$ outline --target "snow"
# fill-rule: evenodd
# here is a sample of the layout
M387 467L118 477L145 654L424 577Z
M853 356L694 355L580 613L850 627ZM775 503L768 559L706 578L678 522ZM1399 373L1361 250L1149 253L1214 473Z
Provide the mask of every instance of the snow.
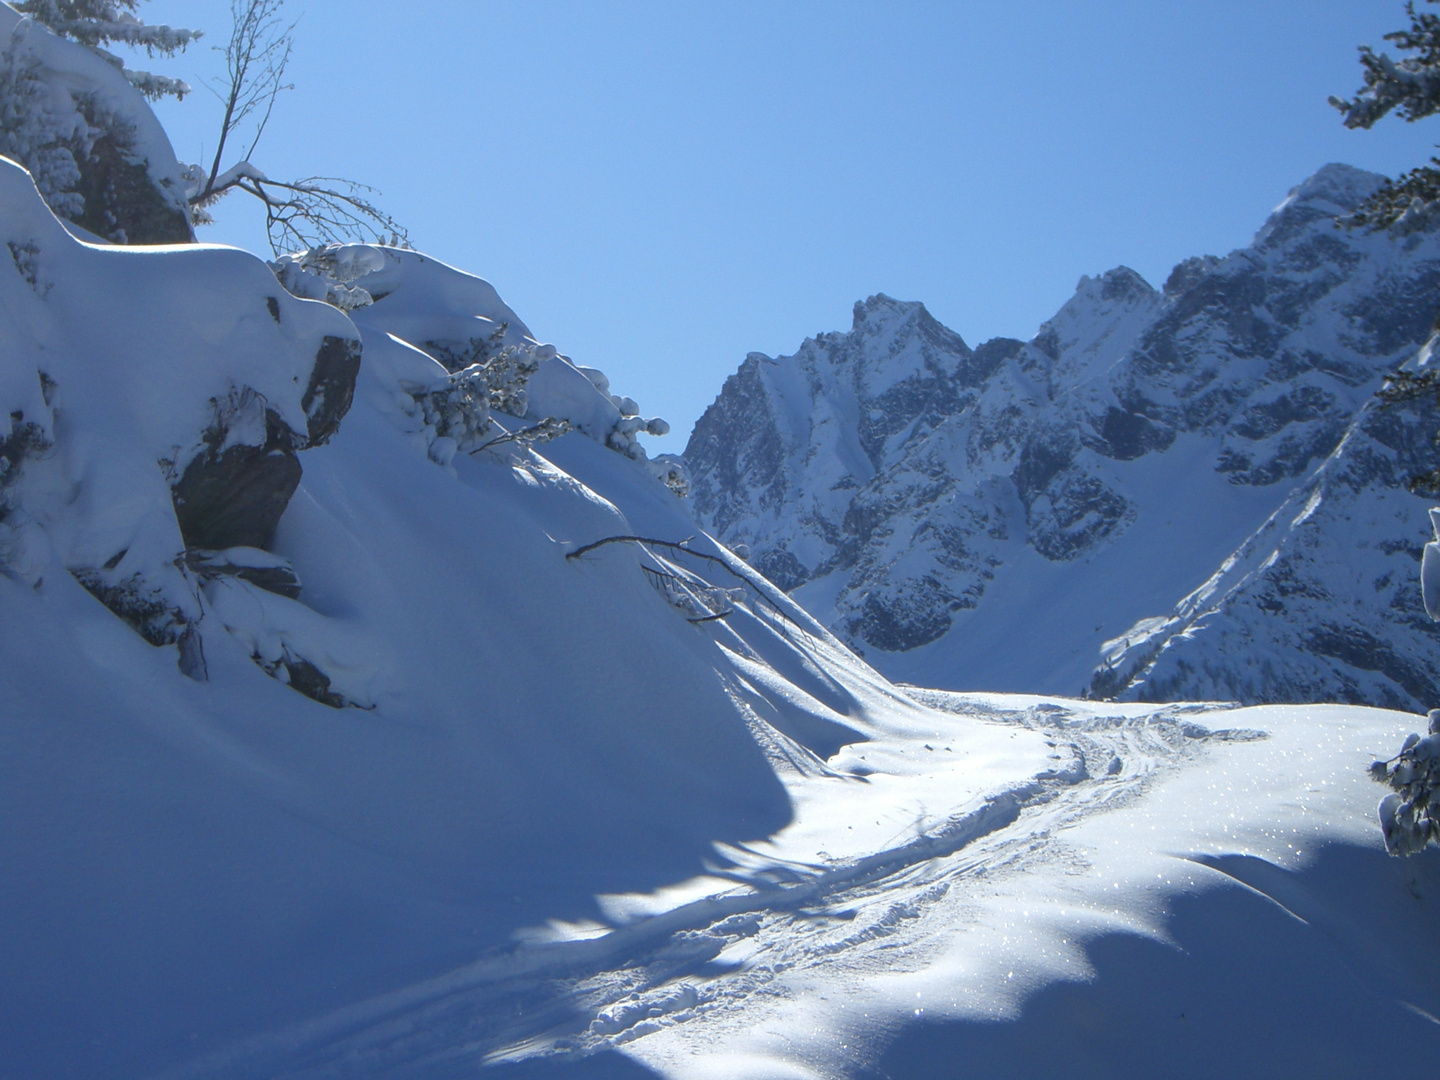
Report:
M1421 579L1422 597L1426 612L1432 619L1440 620L1440 508L1431 508L1430 515L1432 527L1436 539L1426 544L1423 550L1421 569Z
M0 236L33 259L0 274L0 401L44 436L3 478L0 668L7 678L0 736L0 1074L30 1077L428 1077L470 1075L931 1076L950 1066L1152 1077L1159 1062L1223 1066L1224 1075L1279 1075L1292 1060L1343 1075L1365 1074L1379 1045L1437 1046L1436 853L1403 864L1384 857L1368 766L1417 726L1408 714L1331 706L1250 709L1112 704L896 687L857 658L811 616L706 534L642 459L616 450L609 383L534 338L488 283L407 251L352 258L372 302L350 312L286 295L265 263L231 248L111 248L77 242L48 213L22 171L0 163ZM296 431L305 430L304 385L325 337L365 342L353 406L330 441L299 452L303 475L269 548L185 553L167 479L222 409L231 409L227 438L255 440L257 394ZM536 361L527 414L565 415L581 429L542 445L451 456L415 417L416 398L451 378L426 346L493 333ZM206 679L181 673L175 644L149 644L80 583L119 552L119 566L183 590L204 645ZM315 663L349 706L334 709L295 690L286 656ZM729 605L725 617L696 623L674 580L698 603ZM259 588L259 574L293 575L298 596ZM611 543L575 557L582 545L624 534L681 544Z
M83 106L91 109L114 129L127 131L127 154L143 164L159 192L185 213L186 179L166 133L139 93L132 86L125 73L93 51L60 38L36 20L24 17L7 4L0 3L0 39L21 58L32 59L47 97L44 113L50 140L78 133L84 142L89 128L82 115ZM164 50L171 44L184 45L176 37L155 46ZM169 29L153 27L152 33Z

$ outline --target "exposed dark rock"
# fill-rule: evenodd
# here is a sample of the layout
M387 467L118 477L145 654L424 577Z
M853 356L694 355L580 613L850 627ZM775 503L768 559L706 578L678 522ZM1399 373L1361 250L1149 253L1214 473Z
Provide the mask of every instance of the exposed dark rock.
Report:
M1168 298L1188 291L1219 266L1222 260L1215 256L1198 256L1184 260L1175 266L1163 286L1163 292Z
M1005 361L1015 358L1026 344L1018 339L999 337L989 340L978 346L970 358L959 365L958 373L961 384L967 387L979 387L994 374Z
M326 442L337 430L352 401L360 359L360 344L355 340L326 335L317 355L302 403L308 421L305 433L294 432L260 396L242 390L216 405L216 420L203 437L204 449L188 463L172 490L177 518L187 549L219 550L241 547L268 549L280 519L303 474L296 452ZM229 444L231 431L238 425L252 425L262 411L264 438L258 445Z
M1124 528L1133 517L1134 511L1127 500L1094 475L1067 476L1064 483L1052 486L1043 498L1038 498L1031 504L1029 516L1030 541L1035 550L1051 561L1061 562L1075 559L1108 537Z
M1390 708L1408 709L1412 702L1428 702L1440 700L1440 687L1429 664L1420 663L1397 652L1390 642L1379 639L1362 627L1329 624L1316 627L1308 634L1307 645L1317 654L1335 659L1358 670L1378 672L1404 690L1410 700L1399 698L1387 703Z
M294 449L324 444L338 430L341 420L350 408L361 357L361 345L359 340L326 335L317 354L314 368L301 403L306 413L308 441Z
M258 656L252 657L256 664L273 677L300 693L331 708L340 709L356 704L333 690L330 678L308 659L292 655L287 649L278 661L269 664Z
M881 598L872 595L866 599L860 616L847 627L850 633L876 648L891 652L900 652L915 648L938 639L950 629L953 622L948 610L950 598L934 579L927 578L916 593L904 596Z
M189 464L172 490L176 514L187 548L218 549L237 547L267 548L271 544L278 522L300 481L302 468L294 452L269 441L264 446L236 446L217 452L208 449Z
M87 155L82 147L75 147L73 153L80 172L80 181L75 190L84 198L84 211L72 220L91 233L119 243L138 245L178 244L194 242L195 237L186 212L156 187L143 162L133 161L116 138L124 133L108 131L92 142ZM97 126L93 117L87 116L92 125Z
M248 582L261 589L292 599L298 599L301 593L301 584L293 568L289 563L271 556L262 559L256 557L269 554L255 549L244 550L210 551L197 549L186 551L186 565L203 580L226 576L232 576Z
M764 576L786 591L793 589L804 583L810 576L808 571L790 551L782 549L771 549L753 556L751 562Z
M687 447L687 465L692 471L692 489L698 512L722 531L748 511L749 498L736 498L738 492L752 493L760 508L779 504L785 488L783 445L769 403L769 395L763 384L761 365L775 363L758 353L749 355L736 373L727 378L719 397L697 422ZM698 468L701 482L693 482Z
M1166 425L1156 424L1147 417L1111 406L1106 412L1099 431L1101 442L1096 448L1105 456L1124 461L1132 460L1152 451L1168 449L1175 439L1175 431Z

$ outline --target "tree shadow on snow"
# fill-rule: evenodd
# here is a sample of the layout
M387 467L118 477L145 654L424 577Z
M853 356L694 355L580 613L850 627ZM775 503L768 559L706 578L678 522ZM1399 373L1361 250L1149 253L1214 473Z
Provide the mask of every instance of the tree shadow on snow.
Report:
M1236 855L1204 861L1234 882L1175 899L1167 927L1174 945L1124 934L1099 937L1086 950L1096 975L1090 982L1051 984L1031 996L1014 1022L918 1023L900 1031L871 1075L889 1080L1063 1076L1070 1080L1089 1078L1336 1078L1389 1075L1400 1062L1434 1061L1440 1042L1440 852L1406 860L1394 859L1374 850L1336 845L1299 872L1289 872L1261 859Z

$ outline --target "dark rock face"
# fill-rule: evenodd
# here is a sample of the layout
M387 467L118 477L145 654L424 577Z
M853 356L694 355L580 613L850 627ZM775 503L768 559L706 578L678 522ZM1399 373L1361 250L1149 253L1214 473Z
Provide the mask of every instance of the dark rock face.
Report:
M1164 624L1166 608L1198 585L1348 438L1345 466L1326 465L1333 485L1387 484L1403 493L1403 472L1388 458L1372 479L1359 480L1366 458L1382 456L1384 416L1369 417L1364 440L1346 434L1382 379L1425 339L1440 291L1440 236L1395 238L1339 230L1334 221L1373 191L1381 178L1342 166L1327 166L1290 195L1244 251L1187 260L1174 269L1161 294L1124 266L1081 283L1075 296L1028 343L1000 337L973 350L919 306L877 296L857 306L849 334L819 334L790 358L751 354L697 425L686 453L700 521L726 542L749 545L752 560L887 674L927 685L1072 693L1086 687L1103 643L1143 619ZM1294 647L1331 660L1323 670L1271 657L1267 672L1225 682L1226 657L1195 654L1198 629L1167 648L1178 665L1155 668L1145 693L1258 700L1403 700L1422 686L1408 664L1380 657L1384 627L1322 619L1287 602L1281 617L1306 623ZM1091 692L1128 693L1141 665L1097 672ZM1363 652L1394 692L1353 673ZM1298 563L1294 578L1330 594ZM1387 600L1386 626L1408 618ZM1254 618L1275 623L1278 611L1256 608ZM1067 599L1059 608L1046 594L1059 587Z
M216 549L235 547L268 548L288 501L298 486L303 471L287 436L291 434L271 411L266 414L267 439L261 446L238 445L221 450L227 430L213 427L206 437L207 449L191 461L172 490L176 514L187 548Z
M307 438L305 444L294 449L325 444L338 429L340 422L351 406L361 358L360 340L326 336L322 342L302 402L307 418Z
M291 429L258 395L243 390L217 405L215 421L203 437L204 449L187 464L172 489L176 514L187 549L217 550L236 547L269 548L284 510L301 480L302 468L296 452L325 443L337 430L352 401L360 360L360 342L327 335L322 341L302 402L308 424L304 434ZM239 430L264 431L260 439L237 440L235 432Z
M73 151L81 175L76 190L84 199L84 212L73 218L74 222L94 234L117 242L136 245L180 244L194 242L194 233L186 213L157 188L144 165L131 160L113 133L107 133L94 140L88 150L77 146Z

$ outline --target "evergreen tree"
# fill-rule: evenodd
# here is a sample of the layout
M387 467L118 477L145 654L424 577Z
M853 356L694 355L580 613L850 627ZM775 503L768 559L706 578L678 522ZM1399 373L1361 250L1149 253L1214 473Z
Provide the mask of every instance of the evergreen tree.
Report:
M1411 122L1440 113L1440 14L1418 11L1413 0L1405 5L1411 26L1384 36L1404 55L1398 60L1363 45L1360 49L1365 86L1350 101L1333 96L1329 101L1342 112L1346 127L1367 129L1392 112ZM1440 711L1430 711L1428 735L1410 734L1397 757L1373 763L1371 775L1394 789L1378 808L1387 851L1399 855L1415 854L1431 843L1440 843ZM1440 156L1383 185L1345 224L1373 229L1390 228L1403 232L1433 226L1440 206ZM1380 393L1381 400L1390 403L1432 398L1440 405L1440 370L1427 366L1393 373ZM1432 510L1437 543L1428 544L1422 569L1422 586L1427 614L1440 620L1440 594L1431 565L1432 548L1440 556L1440 510ZM1411 490L1421 494L1440 495L1440 468L1410 479Z
M133 85L152 100L167 96L181 98L192 89L185 81L125 67L123 60L101 46L115 42L146 51L147 55L172 56L202 35L197 31L145 24L134 14L142 0L21 0L13 4L16 10L45 25L58 35L80 42L121 70Z
M1384 35L1404 56L1397 60L1385 53L1377 53L1369 46L1359 47L1365 85L1351 100L1331 96L1330 103L1343 113L1346 127L1368 129L1392 111L1407 121L1423 119L1440 112L1440 14L1417 11L1414 0L1409 0L1406 6L1410 27ZM1373 228L1397 226L1408 230L1429 224L1440 198L1440 156L1386 184L1350 219L1350 223Z

